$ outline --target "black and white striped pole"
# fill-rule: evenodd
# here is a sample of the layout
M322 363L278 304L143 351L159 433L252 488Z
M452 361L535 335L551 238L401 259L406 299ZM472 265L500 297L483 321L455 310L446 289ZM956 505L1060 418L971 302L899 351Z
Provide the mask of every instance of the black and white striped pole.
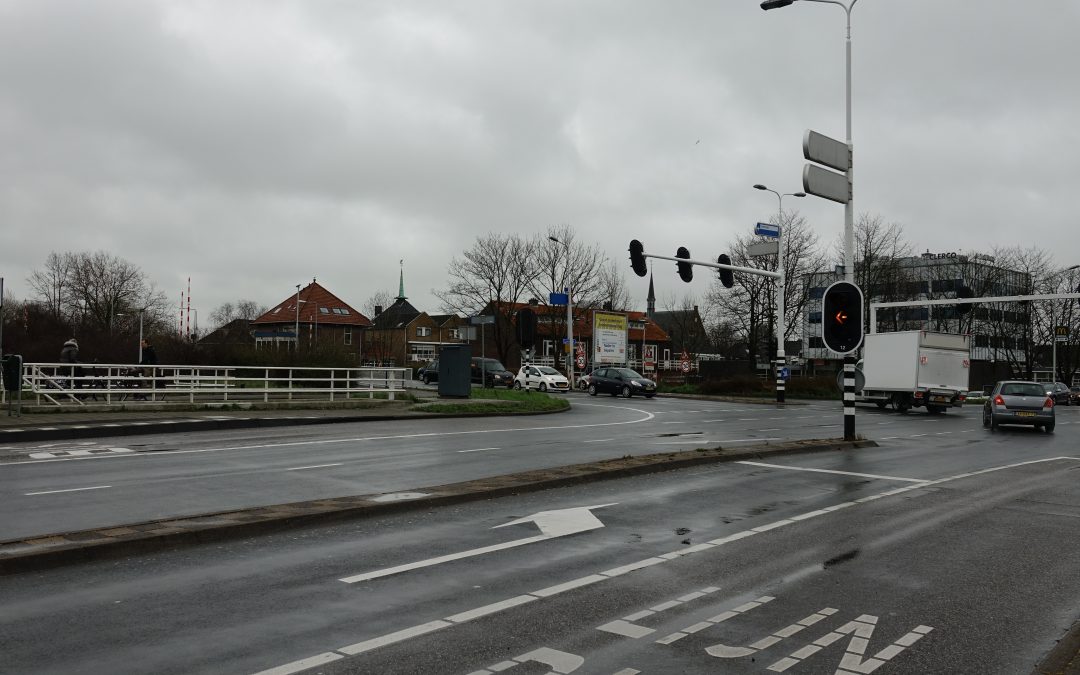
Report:
M844 374L843 380L844 432L844 441L851 441L856 440L855 429L855 357L850 354L844 356L843 364Z
M850 441L855 440L855 353L863 339L863 294L857 285L844 281L838 281L829 286L825 291L822 301L822 339L828 349L843 356L843 384L844 440Z

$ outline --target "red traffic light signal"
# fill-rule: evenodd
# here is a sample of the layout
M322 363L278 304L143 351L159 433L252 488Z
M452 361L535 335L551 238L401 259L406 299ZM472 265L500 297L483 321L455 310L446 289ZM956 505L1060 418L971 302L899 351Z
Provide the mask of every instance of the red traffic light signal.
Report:
M847 354L857 350L863 339L863 298L861 290L855 285L845 281L832 283L825 291L822 302L822 339L828 349L839 354Z

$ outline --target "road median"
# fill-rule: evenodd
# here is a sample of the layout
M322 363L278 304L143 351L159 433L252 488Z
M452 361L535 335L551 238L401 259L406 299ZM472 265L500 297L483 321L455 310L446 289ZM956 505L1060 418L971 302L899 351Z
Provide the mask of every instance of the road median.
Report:
M121 557L352 519L435 507L531 492L589 482L619 478L708 464L787 454L876 447L876 443L866 440L849 442L838 439L815 439L730 448L714 447L677 452L624 457L414 489L386 494L370 494L313 500L45 535L0 542L0 574L12 574L89 561Z

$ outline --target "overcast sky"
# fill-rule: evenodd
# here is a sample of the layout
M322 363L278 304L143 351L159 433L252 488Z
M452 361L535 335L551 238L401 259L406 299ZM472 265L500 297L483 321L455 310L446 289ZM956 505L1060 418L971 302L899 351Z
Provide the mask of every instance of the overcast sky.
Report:
M785 192L800 191L805 129L844 139L844 12L837 6L804 1L765 13L755 0L304 0L110 1L0 0L0 270L10 296L30 296L26 278L51 252L106 250L138 265L175 301L192 277L192 305L207 315L222 302L246 298L271 306L313 277L358 309L376 290L397 290L398 259L404 259L407 294L418 308L434 312L450 258L490 231L538 234L551 224L568 224L624 265L633 298L642 309L648 282L633 276L625 256L629 238L641 238L648 252L669 255L685 244L696 258L714 258L728 243L777 211L774 196L750 188L760 182ZM996 245L1032 244L1053 251L1060 265L1080 264L1080 75L1080 2L861 0L853 10L855 209L901 223L917 251L987 250ZM812 197L787 200L830 244L842 230L843 206ZM706 292L709 274L683 285L670 262L657 263L657 295Z

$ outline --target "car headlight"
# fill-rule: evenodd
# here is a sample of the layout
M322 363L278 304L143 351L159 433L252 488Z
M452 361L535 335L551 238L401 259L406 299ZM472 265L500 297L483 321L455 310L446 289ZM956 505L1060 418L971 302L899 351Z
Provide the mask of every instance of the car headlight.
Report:
M643 386L642 383L641 383L636 380L631 380L630 383L631 385L636 386Z

